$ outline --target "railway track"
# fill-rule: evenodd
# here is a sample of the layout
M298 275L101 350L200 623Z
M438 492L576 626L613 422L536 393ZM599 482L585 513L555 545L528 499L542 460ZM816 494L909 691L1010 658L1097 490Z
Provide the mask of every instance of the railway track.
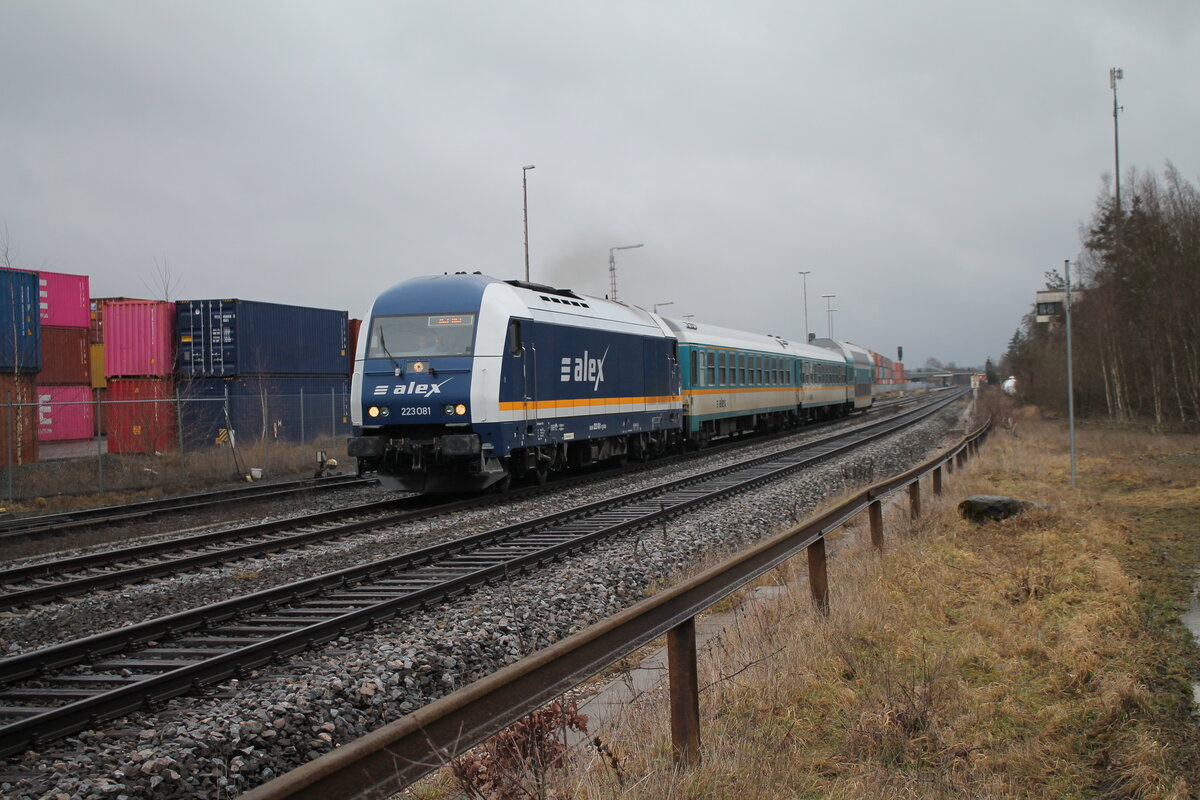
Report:
M226 680L406 612L434 604L487 583L501 581L590 547L599 541L776 480L806 466L829 459L926 418L952 401L953 397L924 408L788 450L551 515L108 632L0 661L0 755L10 755L136 710L157 707L171 697Z
M348 537L373 528L412 522L503 501L518 500L543 491L553 491L607 477L606 473L565 477L548 489L532 487L510 491L506 496L486 495L443 502L412 496L366 503L333 510L53 560L0 569L0 609L13 610L221 564ZM704 455L745 444L738 440L705 449ZM661 467L663 460L626 468L627 472ZM354 480L331 485L357 485Z
M374 484L375 480L362 478L352 475L335 475L281 483L255 484L186 495L142 501L118 506L110 506L28 517L0 522L0 544L9 544L35 539L59 536L92 526L138 521L173 512L191 511L229 503L276 499L300 493Z

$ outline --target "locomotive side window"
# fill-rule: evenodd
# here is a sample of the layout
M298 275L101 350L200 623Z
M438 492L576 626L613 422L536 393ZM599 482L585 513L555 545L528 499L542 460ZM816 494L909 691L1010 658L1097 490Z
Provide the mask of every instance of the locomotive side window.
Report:
M442 315L401 315L377 316L372 319L366 355L368 359L396 358L418 356L466 356L471 354L475 330L475 314L446 314Z
M511 355L519 357L523 351L523 346L521 336L521 328L520 321L516 320L511 320L509 324L509 332L508 336L509 342L509 350Z
M717 381L716 372L716 353L713 351L708 351L707 356L707 372L708 380L707 385L711 386L715 386Z

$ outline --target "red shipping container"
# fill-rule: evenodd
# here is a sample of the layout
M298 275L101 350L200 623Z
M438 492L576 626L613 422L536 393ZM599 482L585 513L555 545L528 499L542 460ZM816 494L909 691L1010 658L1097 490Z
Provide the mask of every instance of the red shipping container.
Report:
M37 462L37 404L35 376L27 375L0 374L0 467Z
M172 349L174 338L175 303L162 301L109 301L104 304L103 317L103 331L105 350L105 377L166 377L172 375L174 364Z
M354 372L358 338L359 338L362 321L361 319L348 319L348 347L347 351L348 369L348 374L352 376Z
M104 401L100 407L107 438L108 452L120 454L167 452L176 449L176 407L172 400L174 393L174 381L169 378L116 378L109 381L105 392Z
M91 386L86 385L72 386L38 386L38 439L43 442L58 441L89 440L95 435L94 408Z
M81 385L91 382L89 333L87 329L79 328L63 328L44 326L42 330L42 371L37 378L38 385Z

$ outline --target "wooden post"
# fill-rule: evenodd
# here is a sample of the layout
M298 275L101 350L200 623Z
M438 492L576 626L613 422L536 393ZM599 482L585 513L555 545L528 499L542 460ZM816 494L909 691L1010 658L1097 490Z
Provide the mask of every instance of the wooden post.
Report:
M953 458L949 458L945 463L948 475L952 475L954 471L954 466L955 466Z
M881 552L884 548L884 536L882 506L880 500L873 500L868 507L868 513L872 543L875 548Z
M667 639L672 740L676 764L684 766L697 765L701 762L700 745L700 731L695 619L691 617L668 632Z
M939 466L932 471L932 491L935 496L942 494L942 476L941 467Z
M806 550L809 570L810 587L814 603L819 611L823 614L828 614L829 608L829 598L824 537L813 542Z
M912 519L916 519L920 516L921 512L920 483L919 485L919 479L913 481L908 487L910 503L910 514Z

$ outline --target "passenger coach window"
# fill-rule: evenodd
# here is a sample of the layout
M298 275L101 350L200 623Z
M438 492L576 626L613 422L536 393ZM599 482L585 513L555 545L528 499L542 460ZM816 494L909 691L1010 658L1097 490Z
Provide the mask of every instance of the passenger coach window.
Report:
M690 354L690 369L693 385L700 385L702 378L699 372L698 365L698 351L692 350Z
M708 383L709 386L714 386L717 384L716 369L716 360L717 354L710 350L708 353L707 365Z

